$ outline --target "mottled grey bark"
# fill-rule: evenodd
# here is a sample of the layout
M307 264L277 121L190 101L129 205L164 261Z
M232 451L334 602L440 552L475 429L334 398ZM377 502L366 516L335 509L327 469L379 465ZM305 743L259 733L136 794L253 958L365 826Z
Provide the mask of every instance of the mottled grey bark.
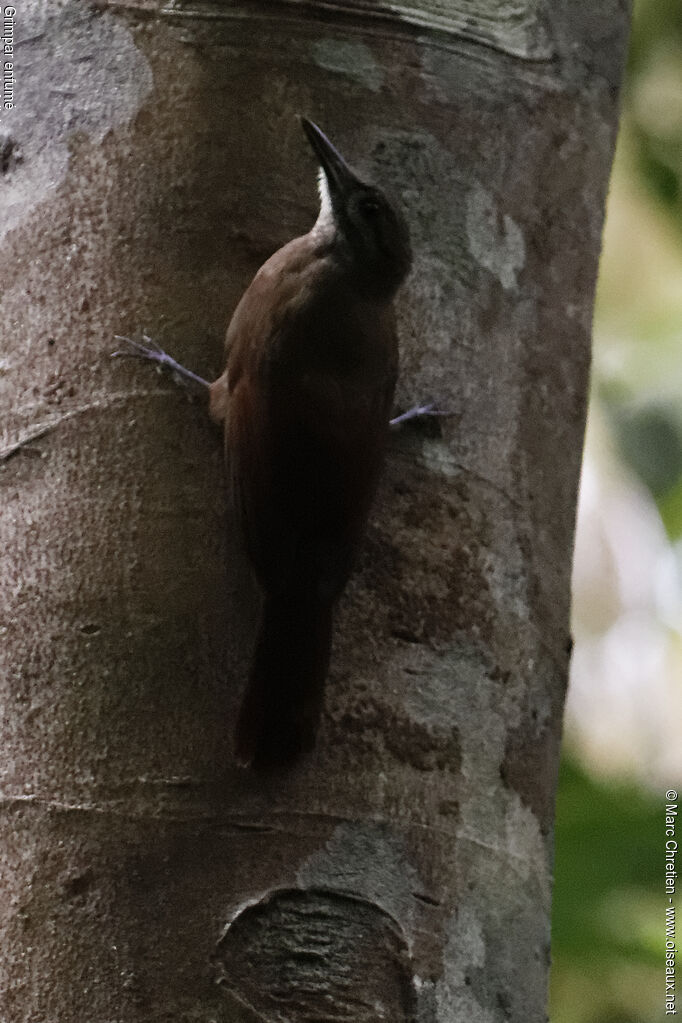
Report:
M140 1023L144 1021L418 1021L422 1023L533 1023L544 1020L548 961L553 801L567 664L570 563L589 360L590 323L605 192L613 146L628 11L622 2L430 0L381 8L366 0L259 3L16 0L14 109L2 111L0 396L5 460L0 473L0 814L0 1017L7 1023ZM401 194L413 233L415 268L399 304L403 346L400 404L431 398L457 413L437 437L407 431L394 443L359 567L340 610L323 724L315 757L290 774L265 780L231 766L231 739L253 628L253 600L224 515L221 443L203 413L146 366L109 362L113 336L145 326L180 359L209 378L222 368L222 332L238 297L260 262L285 240L308 229L315 215L314 165L294 113L314 116L357 168Z

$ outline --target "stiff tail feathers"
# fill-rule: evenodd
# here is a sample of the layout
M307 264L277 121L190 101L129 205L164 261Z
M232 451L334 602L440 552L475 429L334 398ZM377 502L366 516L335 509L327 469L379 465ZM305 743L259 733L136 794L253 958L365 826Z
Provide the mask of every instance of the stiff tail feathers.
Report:
M240 764L260 769L291 765L313 747L322 706L324 684L329 664L332 626L332 605L298 595L283 594L265 599L249 680L237 721L235 755Z

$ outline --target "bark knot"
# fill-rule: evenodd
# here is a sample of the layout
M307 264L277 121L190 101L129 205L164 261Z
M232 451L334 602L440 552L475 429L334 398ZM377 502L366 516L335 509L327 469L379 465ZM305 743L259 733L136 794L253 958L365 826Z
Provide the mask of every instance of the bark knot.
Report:
M276 1023L373 1023L384 1019L395 1023L413 1023L416 1019L416 996L411 963L402 929L388 913L362 897L319 888L277 890L239 912L222 935L216 951L217 980L228 998Z

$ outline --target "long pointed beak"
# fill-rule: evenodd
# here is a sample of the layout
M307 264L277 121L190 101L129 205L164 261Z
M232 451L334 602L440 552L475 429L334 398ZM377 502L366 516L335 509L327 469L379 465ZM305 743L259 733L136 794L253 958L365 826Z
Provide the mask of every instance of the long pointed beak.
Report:
M305 117L301 117L301 123L306 136L322 167L328 182L331 195L340 197L348 193L351 188L358 184L358 179L336 148L318 126Z

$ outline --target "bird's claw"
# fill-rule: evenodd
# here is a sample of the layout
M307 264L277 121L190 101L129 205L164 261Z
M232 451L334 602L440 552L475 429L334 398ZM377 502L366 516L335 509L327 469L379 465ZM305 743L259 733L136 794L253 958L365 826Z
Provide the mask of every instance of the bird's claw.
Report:
M420 418L436 417L445 418L451 417L454 413L441 410L435 407L434 403L427 403L429 404L415 406L393 418L389 422L390 427L397 427L408 421Z
M112 358L121 357L139 358L156 362L162 364L166 362L168 357L162 348L146 334L142 334L143 343L135 340L126 336L115 335L115 340L123 343L128 346L128 350L118 350L110 354Z
M186 368L170 356L152 339L143 332L142 343L126 336L115 335L115 340L124 343L129 348L115 351L111 354L111 358L122 357L137 358L155 363L159 373L164 369L169 370L176 383L194 390L204 392L209 388L209 382Z

